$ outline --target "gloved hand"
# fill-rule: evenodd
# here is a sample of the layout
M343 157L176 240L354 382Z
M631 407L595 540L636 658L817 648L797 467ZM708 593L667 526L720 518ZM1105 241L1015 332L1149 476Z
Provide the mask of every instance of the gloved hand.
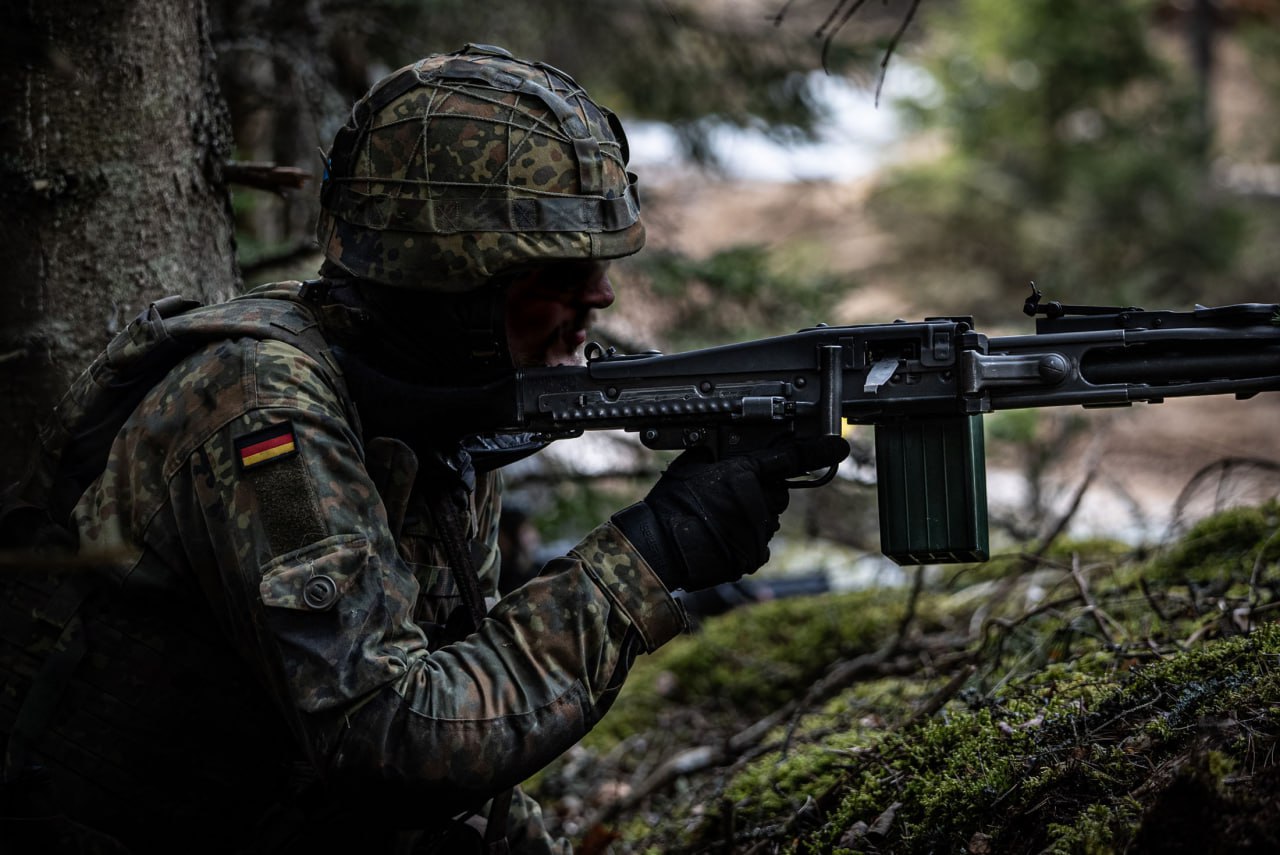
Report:
M848 443L837 435L806 439L736 457L713 462L705 449L690 449L675 460L644 500L613 515L612 522L631 542L670 589L699 590L735 580L762 567L769 559L768 542L779 527L779 517L789 504L789 490L783 480L839 463L850 453Z

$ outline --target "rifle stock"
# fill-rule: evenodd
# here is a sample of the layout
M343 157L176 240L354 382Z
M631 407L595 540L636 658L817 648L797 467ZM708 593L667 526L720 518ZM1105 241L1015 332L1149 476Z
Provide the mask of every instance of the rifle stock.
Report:
M1040 304L1038 291L1027 303L1028 314L1038 314L1036 334L990 338L975 331L972 318L933 318L921 322L809 328L793 334L675 354L622 355L589 344L585 366L524 369L515 378L515 404L499 431L532 433L546 440L578 435L586 430L621 429L638 432L642 443L653 450L707 447L718 457L747 452L786 438L840 433L842 421L875 425L882 552L900 564L978 561L988 558L985 468L981 415L995 410L1068 405L1113 406L1185 396L1233 394L1240 398L1280 388L1280 304L1247 304L1182 312Z

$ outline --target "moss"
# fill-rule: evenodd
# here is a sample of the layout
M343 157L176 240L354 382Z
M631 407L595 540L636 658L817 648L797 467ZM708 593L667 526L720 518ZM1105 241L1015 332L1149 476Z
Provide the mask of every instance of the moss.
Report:
M652 797L642 822L622 822L621 851L742 852L764 842L768 851L960 852L979 842L998 852L1061 852L1162 851L1174 838L1160 830L1187 813L1209 829L1238 829L1242 839L1269 841L1280 834L1280 771L1273 748L1280 742L1280 628L1268 623L1241 635L1230 613L1259 594L1240 581L1198 604L1172 586L1146 591L1152 563L1121 562L1103 547L1096 559L1076 563L1094 607L1088 607L1070 570L1051 566L951 593L923 591L914 639L950 625L953 631L976 627L975 612L988 621L968 652L978 667L936 715L917 722L910 714L949 680L944 670L860 681L805 713L788 735L784 726L763 738L761 755L680 781L675 790ZM898 629L906 593L861 593L764 604L708 622L704 631L640 662L612 718L646 735L619 743L626 730L602 731L592 750L636 751L631 770L679 747L716 744L805 693L833 662L883 647ZM1165 555L1188 555L1204 531L1244 531L1267 556L1267 509L1247 527L1226 519L1197 530ZM866 836L879 817L884 836Z
M1134 548L1130 545L1114 539L1097 537L1084 538L1060 537L1051 544L1045 555L1048 560L1058 562L1069 567L1075 561L1084 564L1094 564L1098 563L1117 564L1133 556Z
M1052 842L1042 851L1048 855L1110 855L1118 850L1117 840L1132 836L1140 811L1139 805L1131 799L1125 799L1115 805L1093 804L1084 809L1069 823L1051 823L1048 827L1048 836Z
M765 602L706 621L699 633L674 640L655 655L638 661L614 708L589 739L594 746L617 741L630 733L656 726L664 711L676 705L695 705L704 716L739 719L762 718L818 680L831 663L873 650L898 625L905 607L905 592L866 591ZM919 618L926 626L936 622L935 609L926 607Z
M1026 564L1020 551L994 554L989 561L962 565L944 570L944 586L950 590L969 588L979 583L1011 578L1026 571Z
M1265 563L1273 563L1280 559L1280 537L1276 536L1280 521L1280 505L1273 501L1259 507L1245 507L1232 509L1200 521L1171 549L1151 562L1148 571L1148 579L1161 582L1206 584L1248 580L1259 557Z
M1196 740L1200 723L1236 710L1271 710L1280 702L1280 678L1267 662L1280 654L1280 629L1269 625L1251 635L1191 650L1170 659L1116 674L1115 684L1091 684L1083 669L1060 667L1012 689L1009 703L1002 695L987 699L982 709L960 707L913 733L884 740L875 748L876 762L894 769L900 781L890 787L875 783L867 793L867 776L851 777L827 828L808 842L818 850L827 852L856 820L868 821L894 801L902 802L893 852L959 851L976 832L991 833L999 851L1094 852L1122 848L1138 831L1139 805L1129 796L1149 778L1151 770ZM1229 739L1207 755L1218 779L1240 761L1241 746ZM1025 716L1032 698L1040 699L1043 722L1034 728L1012 725L1014 711ZM1269 724L1254 730L1277 732L1275 715L1268 713Z
M1100 564L1117 565L1132 558L1134 554L1133 546L1107 538L1078 538L1060 537L1054 541L1040 558L1029 558L1028 551L1039 544L1024 544L1021 548L996 554L989 561L950 568L943 573L947 588L955 589L980 582L1011 578L1035 569L1056 568L1065 572L1076 562L1083 565Z
M769 752L752 763L734 778L724 792L743 818L756 819L795 813L808 798L820 795L836 783L848 761L850 752L871 742L866 735L852 730L832 736L820 744L802 745L783 756L780 751Z
M1131 851L1148 852L1176 851L1213 853L1274 852L1280 847L1280 790L1276 785L1280 767L1272 766L1227 785L1224 776L1235 764L1230 758L1217 751L1196 747L1186 753L1169 779L1142 813L1129 840Z
M887 736L889 726L903 709L910 709L932 694L945 680L939 678L929 681L905 681L898 678L886 678L857 685L825 704L821 710L802 717L787 740L784 727L767 737L766 742L787 742L787 751L773 750L750 762L726 784L723 796L734 804L741 821L759 820L769 816L795 812L810 798L819 798L838 781L852 760Z
M591 480L567 479L528 494L537 518L537 530L547 541L566 540L572 543L599 523L601 508L624 507L642 498L644 488L638 483L625 478L597 478Z

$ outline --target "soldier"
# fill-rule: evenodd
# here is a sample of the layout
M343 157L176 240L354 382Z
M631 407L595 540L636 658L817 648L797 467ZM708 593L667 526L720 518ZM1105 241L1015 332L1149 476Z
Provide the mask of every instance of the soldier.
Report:
M318 281L267 286L217 307L160 300L118 337L66 396L44 438L44 460L7 526L28 529L36 511L69 523L79 547L74 569L9 596L5 695L22 699L0 719L7 744L0 838L97 851L553 852L567 849L545 833L537 806L513 788L577 741L608 710L635 656L655 650L687 625L671 590L698 590L760 568L789 495L782 479L840 461L848 447L832 437L720 462L681 456L642 502L617 513L533 579L495 602L501 465L540 446L520 438L475 436L474 405L442 406L433 389L477 390L517 366L567 364L579 359L589 315L613 302L607 262L640 250L644 234L622 126L564 73L485 46L428 58L387 76L359 102L328 153L318 237L326 259Z

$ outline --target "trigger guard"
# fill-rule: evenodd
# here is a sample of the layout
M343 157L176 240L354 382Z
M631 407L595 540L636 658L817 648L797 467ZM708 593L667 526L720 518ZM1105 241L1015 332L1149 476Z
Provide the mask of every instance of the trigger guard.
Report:
M830 482L834 477L840 465L836 464L828 467L824 473L816 478L800 479L784 479L783 484L790 489L806 489L820 487Z

